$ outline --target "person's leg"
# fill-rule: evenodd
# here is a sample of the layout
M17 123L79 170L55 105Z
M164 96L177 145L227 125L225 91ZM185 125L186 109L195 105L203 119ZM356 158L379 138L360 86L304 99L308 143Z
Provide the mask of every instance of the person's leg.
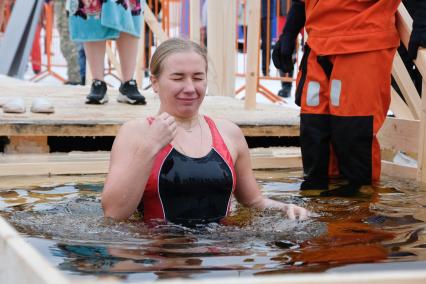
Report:
M138 46L138 38L122 32L117 40L117 46L121 65L122 77L122 83L119 89L119 95L117 99L120 102L134 104L146 104L145 96L142 96L138 89L136 82L133 78L134 73L136 66Z
M301 70L298 74L296 97L300 102L301 110L300 119L300 139L302 155L302 160L304 172L304 181L300 189L328 189L328 175L330 152L330 142L331 136L329 108L329 100L328 79L323 69L317 62L317 55L307 47L301 65Z
M106 42L104 41L97 41L93 42L85 42L84 45L85 52L86 56L92 76L92 78L98 80L103 81L104 79L104 60L106 48Z
M134 74L136 66L136 62L138 47L138 43L139 39L138 38L126 33L121 33L119 38L117 40L117 46L121 67L122 77L121 79L123 83L133 79Z
M106 83L104 81L104 61L106 46L106 41L97 41L95 42L85 42L84 47L86 56L92 76L93 80L91 87L90 93L86 98L86 103L91 104L103 104L108 102L108 96L106 95L107 89Z
M66 9L64 1L55 1L55 11L57 27L60 37L60 48L61 52L65 59L67 63L67 73L68 81L65 83L72 84L81 84L81 78L79 73L78 56L78 51L77 44L70 40L67 15L66 14Z
M81 84L84 85L86 84L86 57L83 45L82 43L78 43L77 47L78 49L78 53L79 71L81 79Z
M390 90L391 70L395 49L375 51L336 56L330 82L330 104L332 135L332 143L338 160L340 174L351 183L360 185L367 184L379 180L381 167L380 150L379 144L376 136L386 117L390 102Z

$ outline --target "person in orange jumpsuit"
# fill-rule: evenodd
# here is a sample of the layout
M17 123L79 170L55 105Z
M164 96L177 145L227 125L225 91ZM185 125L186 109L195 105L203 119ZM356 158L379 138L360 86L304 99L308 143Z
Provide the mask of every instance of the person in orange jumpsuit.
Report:
M285 70L289 52L285 49L289 42L293 41L304 24L308 37L300 67L297 80L296 103L301 107L300 136L304 174L304 181L300 189L328 189L328 178L338 174L349 182L340 189L342 194L357 192L360 186L379 180L381 167L380 148L376 136L386 117L390 102L390 87L392 62L400 40L395 23L395 15L401 0L292 0L294 9L291 23L289 18L282 36L274 49L273 62L277 68ZM301 20L306 16L305 23Z

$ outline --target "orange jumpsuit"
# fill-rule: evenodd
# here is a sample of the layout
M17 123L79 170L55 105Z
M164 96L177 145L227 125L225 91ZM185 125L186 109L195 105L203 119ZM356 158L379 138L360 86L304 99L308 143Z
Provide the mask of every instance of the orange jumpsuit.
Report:
M395 24L395 16L400 0L305 0L306 16L305 27L308 34L307 46L301 63L297 81L296 101L301 107L301 145L305 178L302 189L327 187L329 175L337 169L339 174L351 183L360 184L368 184L380 178L380 149L376 136L386 117L390 102L390 92L391 70L394 55L400 41Z

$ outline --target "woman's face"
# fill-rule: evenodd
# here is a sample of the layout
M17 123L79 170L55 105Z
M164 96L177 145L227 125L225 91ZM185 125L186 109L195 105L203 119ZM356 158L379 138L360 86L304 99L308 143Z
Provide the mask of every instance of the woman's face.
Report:
M151 77L153 89L159 96L161 104L160 111L164 111L176 117L187 118L198 114L198 109L204 98L207 84L206 64L202 56L197 53L192 51L186 52L179 52L169 55L164 61L162 71L159 77Z

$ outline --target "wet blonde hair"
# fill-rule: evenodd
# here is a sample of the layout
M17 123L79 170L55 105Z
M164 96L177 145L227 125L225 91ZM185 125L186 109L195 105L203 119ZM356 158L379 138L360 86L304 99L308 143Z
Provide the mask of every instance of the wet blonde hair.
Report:
M156 49L151 59L150 65L150 69L151 75L158 78L160 76L164 66L164 62L170 55L181 52L188 52L192 51L198 54L202 57L205 62L206 66L206 73L208 64L207 53L206 48L205 48L194 42L186 39L180 38L170 38L159 45Z

